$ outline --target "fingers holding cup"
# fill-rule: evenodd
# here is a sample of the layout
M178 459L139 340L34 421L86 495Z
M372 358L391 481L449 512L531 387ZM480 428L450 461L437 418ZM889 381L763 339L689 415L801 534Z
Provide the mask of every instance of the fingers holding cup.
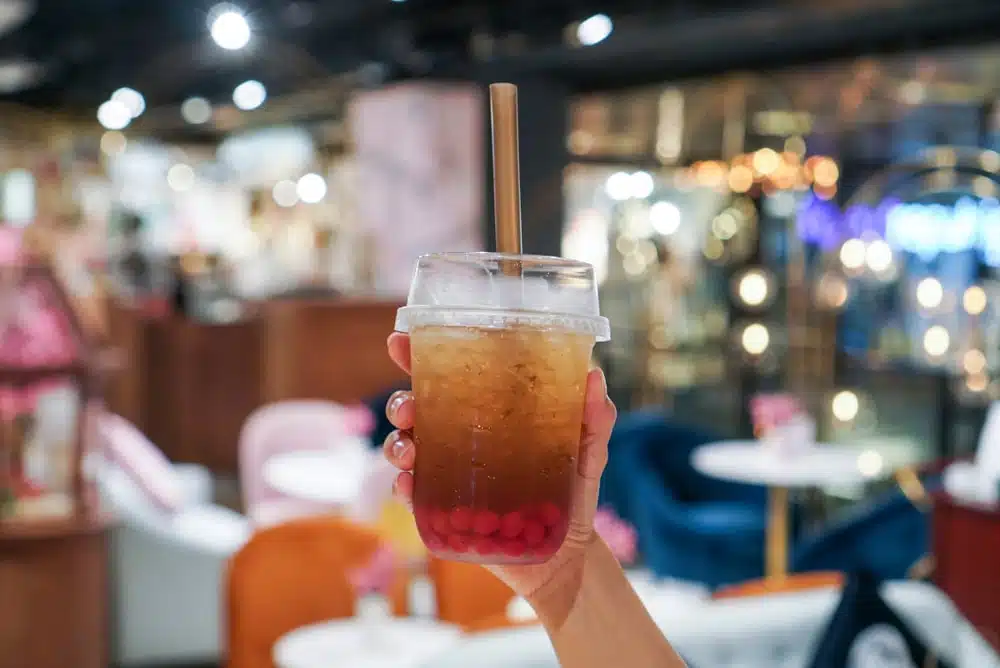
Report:
M383 444L383 452L387 460L394 466L403 471L409 471L413 469L415 461L415 445L410 434L406 431L397 429L390 433Z

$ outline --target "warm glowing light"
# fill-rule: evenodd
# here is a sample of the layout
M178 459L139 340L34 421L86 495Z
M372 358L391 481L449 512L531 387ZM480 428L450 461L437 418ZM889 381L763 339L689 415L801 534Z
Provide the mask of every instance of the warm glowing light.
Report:
M987 297L985 291L979 286L971 286L963 293L963 306L967 313L971 315L979 315L985 310L987 303Z
M769 331L765 325L758 323L754 323L747 326L743 331L741 341L744 350L753 355L760 355L768 348L770 341Z
M839 177L839 168L832 158L824 157L814 163L812 170L814 183L825 188L831 188L835 186Z
M653 193L655 186L653 178L648 172L642 171L633 173L629 177L629 185L632 197L642 199L649 197Z
M844 390L837 393L832 399L831 408L833 414L836 419L842 422L849 422L855 419L859 410L859 400L856 394L849 390Z
M923 347L928 354L934 357L938 357L944 355L948 350L950 346L950 336L947 330L942 326L936 325L929 328L925 333L923 339Z
M988 150L981 153L979 159L980 164L984 170L995 172L1000 171L1000 153L992 150Z
M113 100L108 100L99 107L97 113L98 122L105 128L109 130L121 130L128 126L132 119L132 115L129 109L121 101Z
M262 105L267 97L266 89L259 81L253 80L248 80L235 88L233 92L233 103L240 109L246 111L254 110Z
M100 147L102 152L107 155L113 155L118 154L125 150L127 143L126 137L120 131L107 131L102 136L100 142Z
M842 245L839 256L844 267L850 270L856 270L861 268L865 261L867 252L864 242L859 239L849 239Z
M916 299L920 306L929 309L934 309L941 305L943 298L943 288L939 280L933 277L928 277L921 280L916 287Z
M868 266L873 272L880 273L889 269L892 265L893 257L891 248L888 243L881 239L877 239L868 244L866 251L866 262Z
M739 298L748 306L759 306L767 300L769 291L769 284L766 275L762 272L758 270L748 270L739 281L737 290Z
M631 195L631 184L629 172L616 172L608 177L605 186L605 190L609 197L616 201L623 201L628 199Z
M650 207L649 216L651 226L656 233L666 236L671 235L678 230L681 222L681 213L679 208L674 203L666 201L657 201Z
M849 289L846 280L840 276L833 274L825 274L820 279L817 285L816 292L816 296L821 305L829 309L838 309L844 306L849 296Z
M606 39L613 32L613 22L610 17L604 14L596 14L580 22L577 29L577 38L580 43L585 46L590 46L598 43Z
M184 101L181 106L180 110L182 118L189 124L198 125L203 124L209 121L212 115L212 107L207 99L200 97L191 97Z
M986 390L989 384L989 379L987 375L982 373L970 374L966 379L966 386L969 391L976 393L982 392Z
M871 478L878 477L882 471L884 464L884 460L880 453L874 450L865 450L860 453L857 460L858 470L864 477Z
M294 206L299 201L299 197L296 182L289 180L283 180L276 183L272 190L272 197L277 205L285 208Z
M768 175L777 170L781 163L781 160L777 152L769 148L763 148L754 153L753 160L753 166L756 171L763 175Z
M195 176L194 170L189 165L182 163L177 163L170 168L167 173L167 181L170 188L178 192L188 191L194 186Z
M251 29L244 15L236 8L225 6L219 6L211 13L214 17L210 26L210 33L214 41L222 48L228 50L238 50L243 48L249 43L251 36Z
M143 95L132 88L124 87L115 91L112 95L110 99L121 103L128 109L130 114L133 119L137 117L143 113L145 109L145 101Z
M963 367L966 373L971 374L977 374L983 372L987 365L987 360L985 354L980 350L974 349L970 349L963 355Z
M713 188L721 186L726 181L726 168L720 163L713 161L705 161L698 164L695 169L695 178L698 185L705 187Z
M754 173L749 167L738 165L731 168L728 177L729 188L734 192L741 193L747 192L753 185L754 181Z
M325 196L327 192L327 186L323 177L315 173L311 173L303 176L298 180L296 190L299 198L303 203L312 204L320 202Z

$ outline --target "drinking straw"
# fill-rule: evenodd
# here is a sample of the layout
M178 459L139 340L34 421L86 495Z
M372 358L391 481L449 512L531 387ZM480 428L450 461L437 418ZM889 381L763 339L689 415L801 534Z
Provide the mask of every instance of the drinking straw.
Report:
M489 86L491 109L496 246L498 252L517 254L522 253L517 103L517 86L507 83L494 83Z

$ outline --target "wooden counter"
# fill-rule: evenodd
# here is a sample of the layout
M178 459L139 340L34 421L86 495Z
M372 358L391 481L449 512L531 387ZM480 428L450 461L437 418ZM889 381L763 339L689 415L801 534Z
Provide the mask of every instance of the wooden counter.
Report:
M220 473L236 473L239 430L248 415L259 406L287 399L320 398L348 404L367 400L406 381L405 376L390 362L385 350L385 338L392 330L398 302L385 301L288 299L260 304L254 317L231 324L205 324L174 316L156 319L119 304L109 304L109 329L113 344L128 352L126 367L114 380L108 394L108 407L138 425L172 460L201 463Z

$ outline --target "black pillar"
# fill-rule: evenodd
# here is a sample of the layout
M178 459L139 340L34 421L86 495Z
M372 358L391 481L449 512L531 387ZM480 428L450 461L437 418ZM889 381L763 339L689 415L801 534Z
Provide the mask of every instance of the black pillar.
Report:
M518 86L520 144L520 167L522 210L522 240L524 253L560 256L564 216L563 173L568 163L567 138L570 94L566 86L556 81L545 79L515 80L510 81ZM495 250L495 237L492 182L492 152L490 148L490 136L487 124L486 142L487 174L488 182L486 193L486 248ZM484 114L489 117L488 95Z

